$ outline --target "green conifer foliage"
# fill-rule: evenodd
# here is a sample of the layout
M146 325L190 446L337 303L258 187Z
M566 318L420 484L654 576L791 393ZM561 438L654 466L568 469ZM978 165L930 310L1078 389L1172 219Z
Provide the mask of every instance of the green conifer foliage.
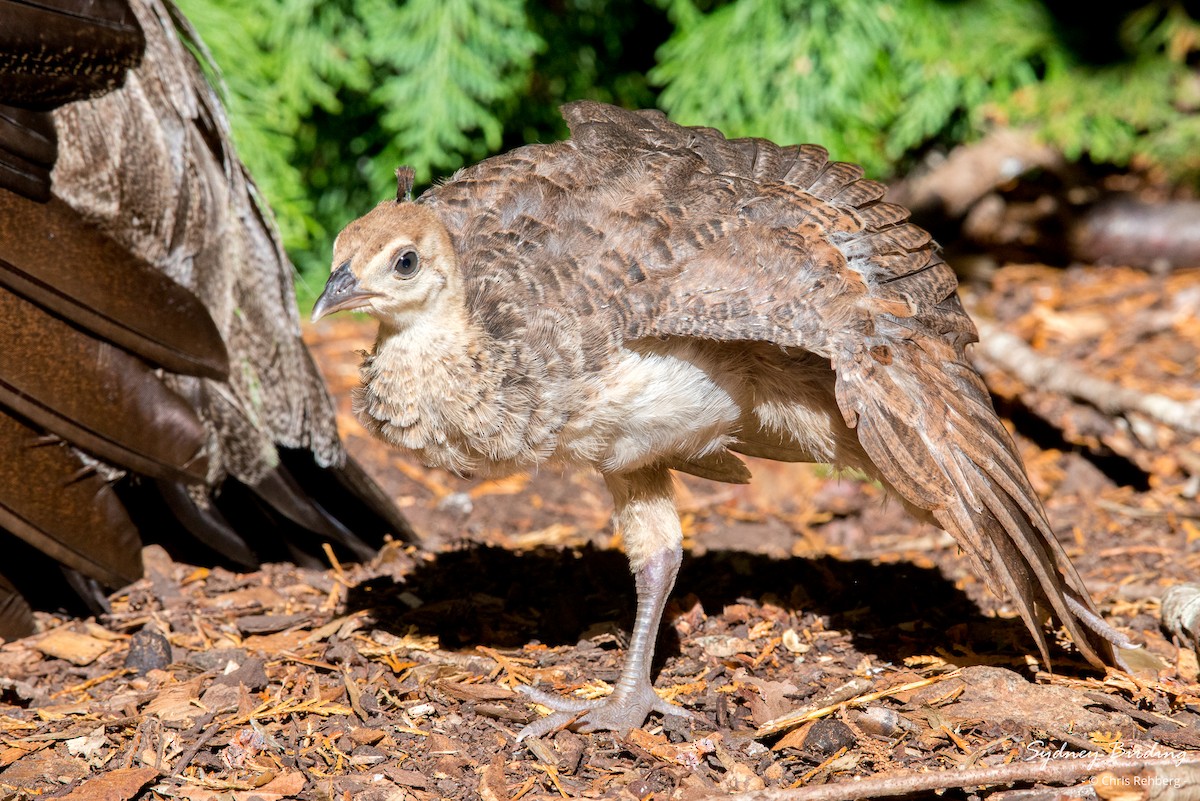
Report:
M660 106L680 122L716 126L728 134L825 144L836 158L860 162L879 179L904 173L925 151L970 141L995 126L1026 126L1074 159L1151 169L1176 180L1200 180L1200 28L1179 3L1160 0L1126 10L1098 6L1084 13L1049 0L420 0L177 0L213 53L240 152L276 213L289 253L316 288L326 268L333 235L345 222L393 191L394 167L410 163L422 184L504 148L565 136L557 105L582 96L634 107Z
M498 150L502 142L503 116L528 83L534 53L544 44L528 27L523 0L410 0L400 5L393 0L361 0L358 4L367 39L366 56L383 74L370 98L382 110L378 125L395 134L378 157L382 180L390 180L396 164L414 165L419 182L429 182L434 169L449 170Z
M838 158L861 162L876 176L889 177L923 147L967 141L996 124L1027 125L1072 158L1086 157L1100 163L1156 165L1178 179L1200 175L1200 148L1195 57L1200 48L1200 27L1177 4L1151 3L1119 19L1115 46L1095 60L1070 35L1095 36L1086 17L1059 19L1040 0L896 0L737 0L702 14L690 0L664 0L678 27L659 53L659 64L650 77L661 86L660 105L683 122L713 125L732 135L758 135L782 141L820 142Z
M287 248L303 272L326 270L332 236L345 222L394 190L394 170L400 163L415 166L420 183L500 148L507 116L528 83L533 57L544 44L529 26L522 0L180 0L181 8L197 28L219 66L238 150L275 211Z

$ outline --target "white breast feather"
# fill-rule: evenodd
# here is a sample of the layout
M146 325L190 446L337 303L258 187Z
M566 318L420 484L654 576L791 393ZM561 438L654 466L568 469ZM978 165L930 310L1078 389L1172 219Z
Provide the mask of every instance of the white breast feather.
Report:
M730 442L741 414L739 400L728 387L736 386L726 363L713 350L695 342L655 343L625 352L617 363L604 374L603 405L578 418L589 423L565 434L574 460L586 461L606 472L620 472L655 462L694 458L716 451Z

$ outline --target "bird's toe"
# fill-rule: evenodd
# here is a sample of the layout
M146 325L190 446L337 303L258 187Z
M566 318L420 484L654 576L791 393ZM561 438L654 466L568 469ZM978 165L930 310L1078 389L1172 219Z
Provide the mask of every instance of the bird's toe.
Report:
M529 724L517 734L517 741L544 735L562 728L570 728L581 732L614 731L624 735L634 728L641 727L652 710L661 714L692 718L693 714L660 698L651 686L647 685L629 693L613 695L606 699L591 701L567 698L525 686L517 690L536 702L555 711L551 714Z

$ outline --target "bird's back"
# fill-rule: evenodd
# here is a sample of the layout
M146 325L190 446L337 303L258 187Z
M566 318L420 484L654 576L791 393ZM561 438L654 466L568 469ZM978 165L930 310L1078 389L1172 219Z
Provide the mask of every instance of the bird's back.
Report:
M727 139L714 129L680 127L653 111L632 112L582 100L563 107L573 138L566 142L525 147L468 168L421 198L437 209L460 244L464 275L482 310L517 302L516 318L492 321L493 331L515 323L530 303L578 309L582 318L626 342L643 336L748 337L833 355L830 330L862 331L894 322L894 336L934 335L960 349L975 338L974 328L955 297L956 279L925 231L907 222L907 210L881 201L884 186L864 179L858 166L829 161L825 149L812 145L782 147L761 139Z

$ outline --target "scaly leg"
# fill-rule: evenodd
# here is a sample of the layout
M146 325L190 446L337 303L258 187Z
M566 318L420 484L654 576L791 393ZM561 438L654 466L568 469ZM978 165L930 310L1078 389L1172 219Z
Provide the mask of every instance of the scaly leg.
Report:
M672 478L665 467L651 467L620 476L606 476L616 507L616 516L635 577L637 593L637 613L630 644L617 684L608 699L587 701L565 698L524 686L518 689L537 702L557 711L522 728L516 740L548 733L566 725L581 731L613 730L623 734L643 724L650 711L689 717L688 712L661 699L653 690L650 673L657 633L669 593L673 587L682 558L680 524L674 504Z

